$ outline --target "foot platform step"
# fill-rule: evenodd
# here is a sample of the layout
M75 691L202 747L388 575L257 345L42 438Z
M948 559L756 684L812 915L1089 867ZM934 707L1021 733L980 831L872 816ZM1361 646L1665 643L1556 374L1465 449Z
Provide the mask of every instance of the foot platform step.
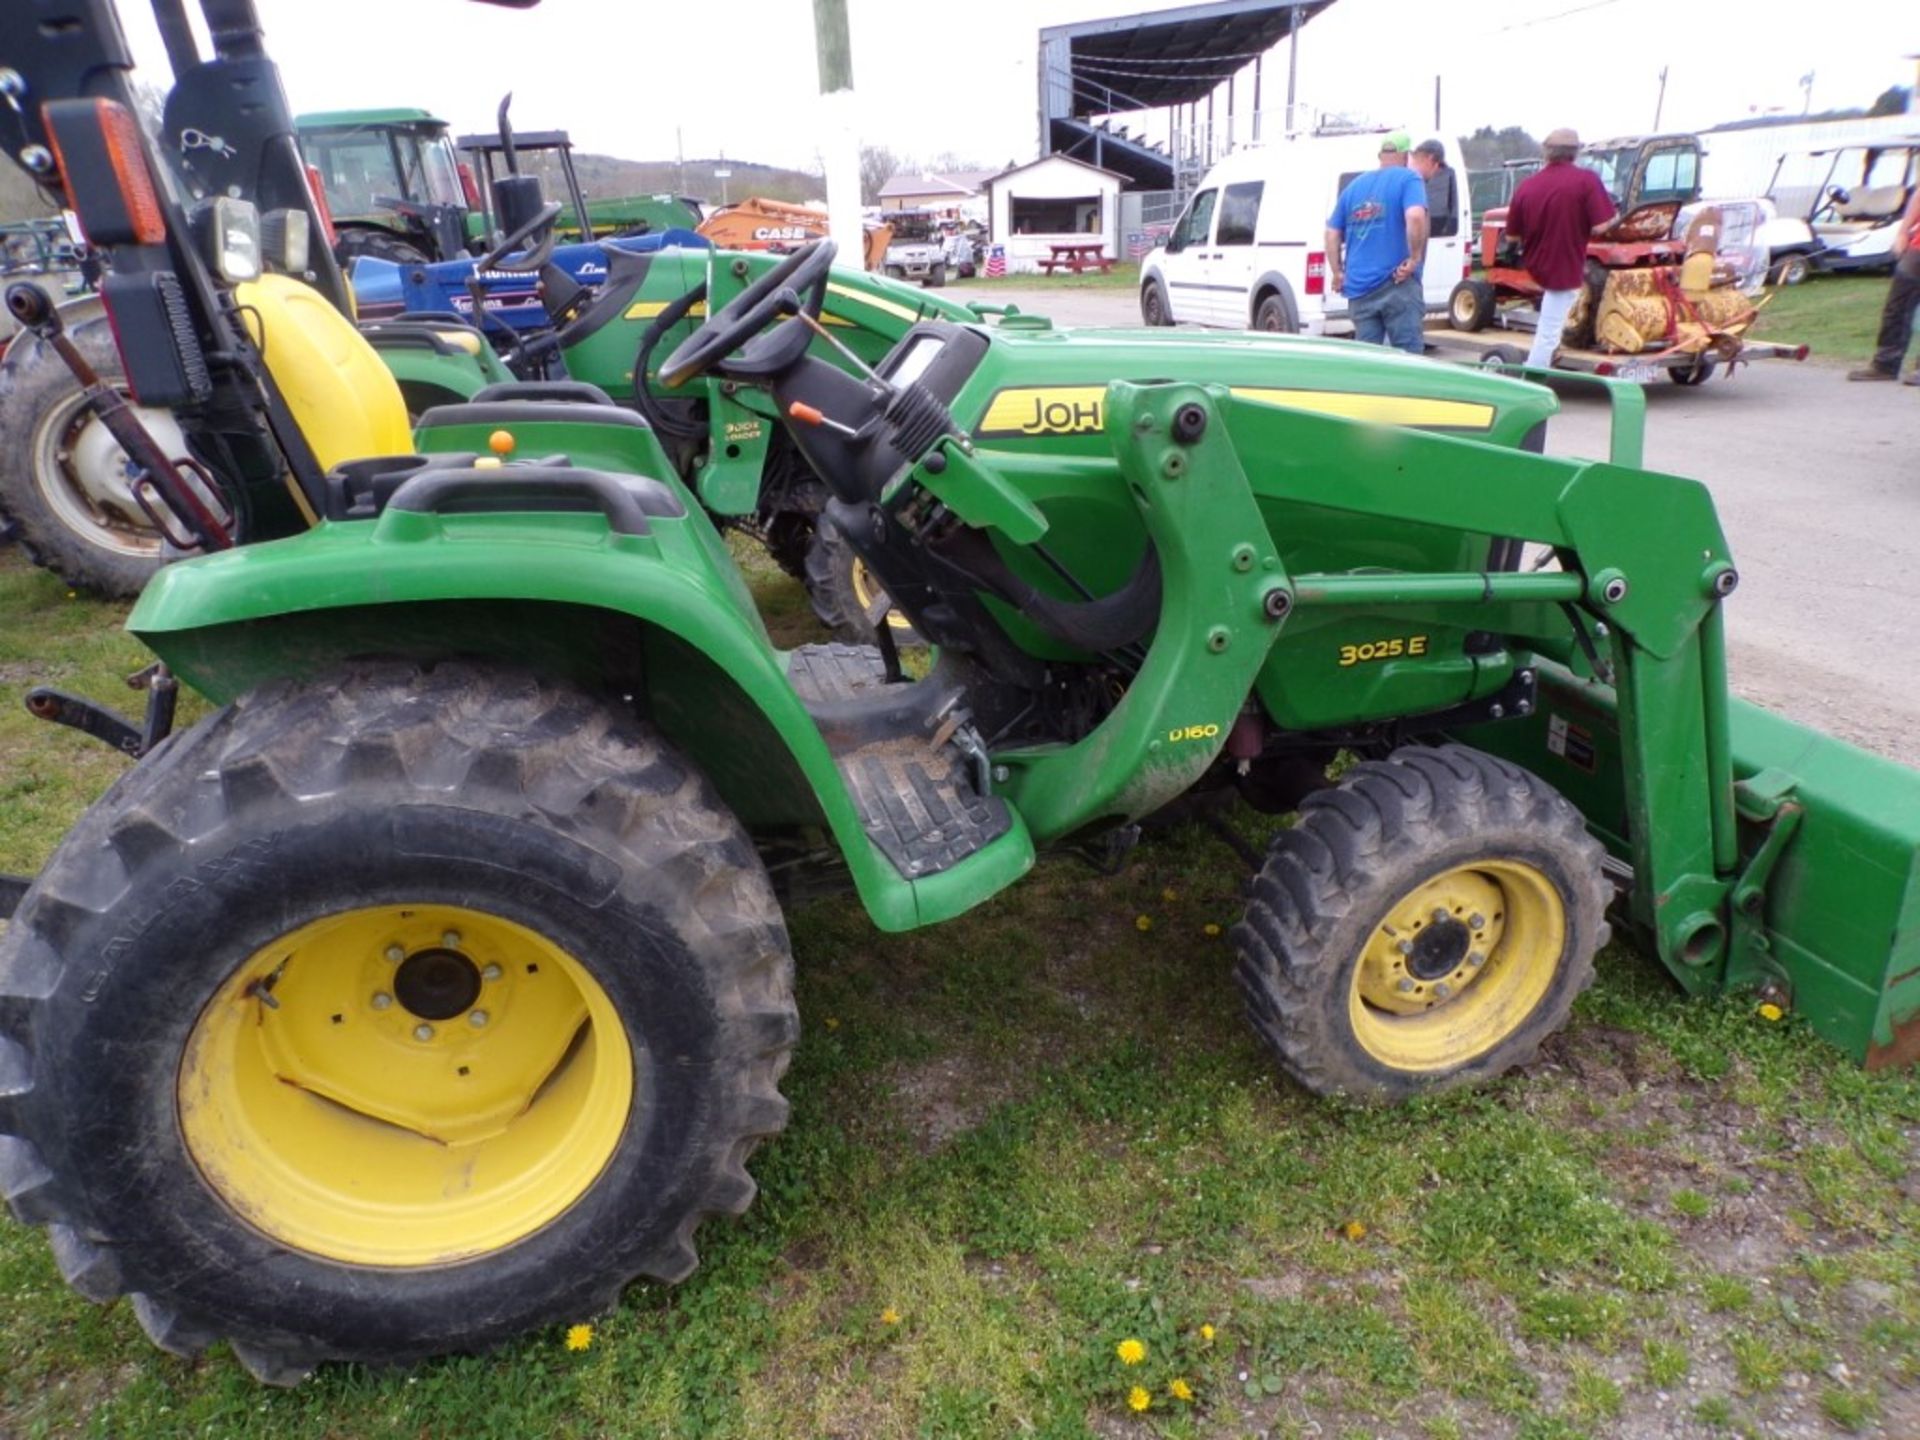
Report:
M979 793L972 755L980 747L963 706L964 688L933 676L917 682L888 685L880 651L868 646L828 644L801 647L790 656L789 679L819 725L859 811L866 834L909 880L945 871L1008 831L1012 821L1004 799Z

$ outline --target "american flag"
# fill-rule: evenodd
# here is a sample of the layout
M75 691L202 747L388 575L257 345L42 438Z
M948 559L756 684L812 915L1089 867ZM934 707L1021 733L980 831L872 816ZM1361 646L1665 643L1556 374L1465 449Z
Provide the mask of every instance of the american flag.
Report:
M989 247L985 270L986 277L1003 277L1007 271L1005 247L999 244L995 244Z

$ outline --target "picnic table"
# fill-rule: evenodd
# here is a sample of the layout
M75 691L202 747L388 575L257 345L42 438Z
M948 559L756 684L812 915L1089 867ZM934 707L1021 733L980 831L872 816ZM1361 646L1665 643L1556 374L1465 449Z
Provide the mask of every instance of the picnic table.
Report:
M1038 262L1046 274L1052 275L1058 266L1078 275L1096 267L1102 274L1110 273L1114 262L1104 251L1104 241L1049 243L1050 256Z

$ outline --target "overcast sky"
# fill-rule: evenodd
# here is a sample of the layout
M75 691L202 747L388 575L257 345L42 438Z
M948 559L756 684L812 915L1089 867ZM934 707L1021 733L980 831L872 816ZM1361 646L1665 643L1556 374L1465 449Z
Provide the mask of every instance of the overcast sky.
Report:
M1920 17L1917 0L1862 0L1790 8L1728 0L1340 0L1300 32L1299 100L1424 133L1432 132L1434 75L1443 76L1442 135L1461 135L1482 124L1519 124L1536 134L1569 123L1591 138L1651 128L1662 65L1670 69L1662 128L1697 128L1775 106L1800 113L1803 75L1813 73L1812 108L1865 105L1890 84L1914 84ZM549 0L529 12L447 0L256 0L296 110L421 104L465 131L488 128L500 93L515 91L514 118L525 128L567 127L580 148L637 159L724 155L812 168L816 77L811 0L736 0L730 4L652 6L644 0ZM1122 0L849 0L863 139L924 160L947 152L991 166L1033 158L1037 145L1035 57L1039 27L1135 11ZM165 63L143 0L122 0L124 18L143 65L161 79ZM1265 101L1284 98L1286 45L1266 64ZM1250 84L1242 81L1239 105L1250 106Z

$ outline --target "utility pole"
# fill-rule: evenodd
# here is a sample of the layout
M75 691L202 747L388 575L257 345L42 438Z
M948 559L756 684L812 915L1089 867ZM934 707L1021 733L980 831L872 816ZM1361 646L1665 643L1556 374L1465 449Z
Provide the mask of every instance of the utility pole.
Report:
M822 156L825 173L830 233L844 262L857 267L864 261L863 233L861 224L858 139L855 129L853 76L846 0L813 0L822 119Z
M676 147L678 182L677 194L684 196L688 193L685 168L683 133L681 127L676 126Z
M1663 65L1659 75L1659 88L1655 114L1653 122L1653 131L1658 132L1660 128L1664 104L1664 96L1668 79L1668 67Z
M1298 33L1301 20L1301 7L1297 3L1289 8L1288 51L1288 67L1286 105L1282 134L1294 133L1294 109L1296 97L1296 89L1298 46Z

